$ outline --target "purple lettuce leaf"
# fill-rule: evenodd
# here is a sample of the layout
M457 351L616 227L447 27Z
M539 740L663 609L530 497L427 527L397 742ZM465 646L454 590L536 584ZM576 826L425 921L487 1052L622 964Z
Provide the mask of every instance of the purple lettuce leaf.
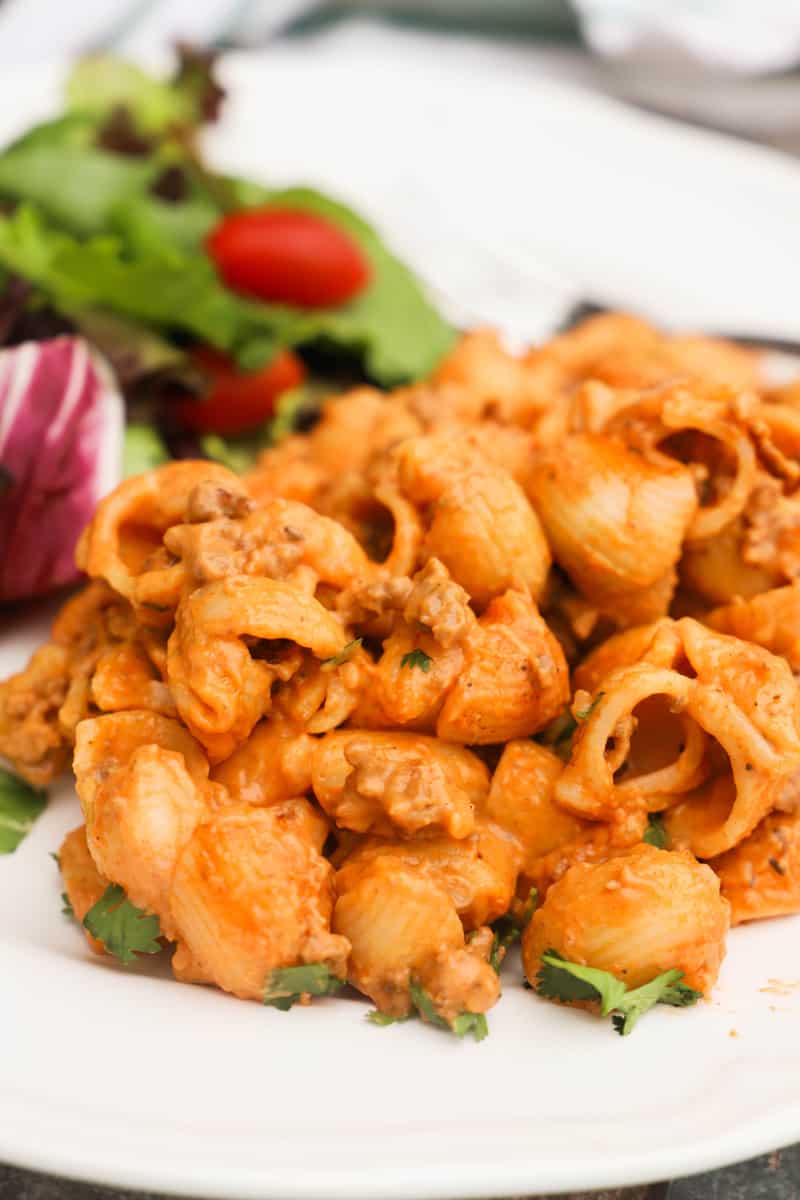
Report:
M119 483L124 419L123 402L109 369L82 338L60 337L50 341L30 342L0 351L0 467L9 486L0 491L0 602L40 594L75 580L79 576L73 554L80 533L90 519L100 498Z

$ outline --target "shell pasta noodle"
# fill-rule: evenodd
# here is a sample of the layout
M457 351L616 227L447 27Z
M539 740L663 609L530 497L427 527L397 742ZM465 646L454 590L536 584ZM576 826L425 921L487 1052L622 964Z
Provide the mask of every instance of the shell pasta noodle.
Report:
M794 390L772 388L759 354L711 338L668 336L631 317L613 313L593 318L516 357L489 330L466 333L427 381L388 392L363 387L324 401L312 427L283 435L243 476L205 460L173 462L130 478L101 502L76 551L88 581L66 604L28 666L0 685L0 751L28 783L41 788L72 763L83 819L61 846L60 867L69 904L95 954L170 954L174 977L284 1009L351 987L370 1000L374 1024L416 1017L459 1036L484 1037L509 945L520 938L531 1022L549 999L608 1015L623 1035L656 1003L682 1008L713 993L731 925L800 912L800 423Z

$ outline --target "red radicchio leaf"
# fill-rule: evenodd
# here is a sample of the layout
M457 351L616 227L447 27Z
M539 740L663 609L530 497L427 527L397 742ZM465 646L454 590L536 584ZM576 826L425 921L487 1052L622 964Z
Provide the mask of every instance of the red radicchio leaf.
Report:
M0 602L40 594L79 578L74 562L74 548L99 499L119 482L124 421L123 403L110 371L82 338L60 337L46 342L29 342L0 352L0 464L7 487L0 489Z

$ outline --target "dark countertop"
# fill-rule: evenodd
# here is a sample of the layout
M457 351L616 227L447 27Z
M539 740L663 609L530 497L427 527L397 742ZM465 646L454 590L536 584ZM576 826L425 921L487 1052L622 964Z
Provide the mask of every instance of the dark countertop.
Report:
M800 1144L729 1168L672 1182L636 1188L587 1193L574 1193L561 1200L800 1200ZM62 1180L0 1165L0 1200L160 1200L151 1193L136 1193ZM530 1196L527 1200L548 1200ZM507 1200L526 1200L522 1196Z

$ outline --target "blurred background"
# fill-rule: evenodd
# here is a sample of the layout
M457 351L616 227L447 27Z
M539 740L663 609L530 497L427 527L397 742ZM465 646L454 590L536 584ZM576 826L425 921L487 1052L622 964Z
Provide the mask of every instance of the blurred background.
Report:
M531 72L559 78L615 95L649 109L800 153L800 2L796 0L427 0L342 0L322 4L309 0L83 0L77 5L59 0L0 0L0 67L100 49L148 56L178 38L213 46L260 47L276 39L305 39L310 47L339 41L343 54L356 43L378 44L411 28L419 38L482 43L481 70L502 72L509 55L524 60Z

